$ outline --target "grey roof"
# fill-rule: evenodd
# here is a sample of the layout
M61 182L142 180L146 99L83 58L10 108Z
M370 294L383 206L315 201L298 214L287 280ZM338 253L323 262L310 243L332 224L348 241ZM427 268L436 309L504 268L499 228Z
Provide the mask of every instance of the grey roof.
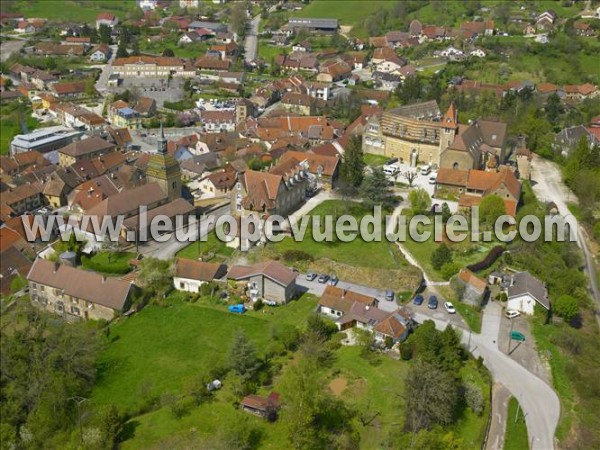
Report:
M227 30L227 26L221 23L217 22L196 21L192 21L188 26L188 28L195 29L205 28L212 31L225 31Z
M528 272L520 272L510 276L508 289L507 290L508 299L522 295L527 294L533 298L546 309L550 309L550 303L547 296L547 291L543 282L534 277Z
M590 143L594 139L593 135L582 125L578 125L573 127L565 128L555 135L555 140L556 144L560 145L564 145L571 146L576 145L582 137L586 137Z
M316 28L321 28L338 29L338 19L320 18L290 18L288 22L289 26L293 27Z
M398 116L411 117L417 119L433 119L437 118L442 114L436 100L432 100L424 102L401 106L390 111L392 113Z

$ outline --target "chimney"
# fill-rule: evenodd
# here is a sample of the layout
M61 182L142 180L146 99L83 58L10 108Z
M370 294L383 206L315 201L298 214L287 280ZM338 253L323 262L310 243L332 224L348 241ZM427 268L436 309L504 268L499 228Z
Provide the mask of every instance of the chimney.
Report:
M60 263L58 262L54 262L53 267L53 273L55 274L57 271L60 265Z
M102 283L104 284L107 280L107 279L106 275L102 275Z
M342 299L346 297L345 296L347 291L348 290L344 288L342 291L342 295L341 297Z

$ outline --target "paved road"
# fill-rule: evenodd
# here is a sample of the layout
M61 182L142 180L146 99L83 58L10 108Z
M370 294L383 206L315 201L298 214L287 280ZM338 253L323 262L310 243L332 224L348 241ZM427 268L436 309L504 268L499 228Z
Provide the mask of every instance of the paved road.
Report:
M100 75L95 85L96 90L102 95L106 94L108 90L107 84L109 78L112 73L112 63L116 57L117 49L117 45L111 45L111 55L107 64L100 66L102 70Z
M481 335L462 330L462 341L476 358L480 356L484 359L484 363L491 373L495 381L504 385L508 390L519 402L524 412L532 450L548 450L554 448L554 435L560 415L560 405L559 398L551 387L512 359L499 351L497 343L502 307L494 302L490 302L484 310ZM442 330L448 325L445 320L434 319L437 328ZM417 322L431 318L420 313L414 313Z
M544 159L534 154L532 165L532 170L531 177L533 181L533 190L538 198L548 201L552 201L556 204L560 214L564 216L572 216L567 206L568 202L577 200L574 194L564 185L559 167L554 163ZM587 244L587 236L585 230L578 224L576 219L573 218L577 224L577 243L583 252L586 266L586 271L590 284L590 291L597 304L596 313L596 318L600 327L600 291L598 284L593 256L590 251Z
M249 30L246 35L245 42L245 59L246 63L251 63L256 60L257 56L258 44L258 39L259 23L261 18L259 14L253 18L250 22Z
M181 243L177 238L176 234L172 234L169 239L165 242L160 243L155 241L147 242L139 247L139 252L146 256L150 256L162 259L168 259L174 257L176 253L187 246L192 242L196 242L199 236L204 236L215 227L213 225L209 226L208 221L204 221L200 223L199 231L197 228L190 232L192 238ZM229 206L227 205L212 212L211 215L217 218L229 211Z

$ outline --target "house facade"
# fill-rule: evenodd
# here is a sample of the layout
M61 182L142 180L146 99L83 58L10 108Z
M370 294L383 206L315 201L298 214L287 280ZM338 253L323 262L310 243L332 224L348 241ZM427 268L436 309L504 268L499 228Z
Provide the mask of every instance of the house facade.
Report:
M196 261L182 258L178 258L175 263L175 268L173 280L173 284L175 289L183 292L198 293L202 285L216 279L221 279L227 274L227 268L224 264L209 263L200 261Z
M246 284L246 293L250 299L254 301L260 298L270 301L274 301L280 304L284 304L291 300L296 294L297 289L296 284L296 273L277 261L269 261L246 266L238 265L232 266L227 274L227 279L241 282Z
M111 320L118 314L126 312L130 308L134 287L132 283L92 272L37 258L27 276L33 304L41 308L54 313L68 320L84 319L97 320Z
M503 284L504 290L507 295L507 309L518 311L525 314L530 315L534 314L536 304L547 310L551 309L546 287L544 283L527 272L520 272L515 274L505 275Z

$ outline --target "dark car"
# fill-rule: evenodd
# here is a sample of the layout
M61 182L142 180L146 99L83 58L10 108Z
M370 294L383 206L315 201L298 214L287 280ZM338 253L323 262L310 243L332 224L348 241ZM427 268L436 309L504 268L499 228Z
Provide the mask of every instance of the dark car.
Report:
M306 275L306 280L311 281L313 281L317 276L317 274L313 272L308 272Z
M392 158L388 160L383 164L387 166L390 165L397 163L400 160L397 158Z
M321 274L318 279L318 282L323 284L325 283L329 280L329 276L326 274Z
M388 301L394 301L395 297L395 295L393 291L391 290L387 290L385 294L385 299Z
M328 283L329 285L333 285L334 286L338 284L339 280L337 276L336 275L332 275L329 280Z
M428 308L431 309L437 309L438 305L438 302L437 297L432 295L432 296L429 297L428 304Z
M414 298L413 300L413 304L418 305L418 306L423 304L424 298L421 294L417 294Z

